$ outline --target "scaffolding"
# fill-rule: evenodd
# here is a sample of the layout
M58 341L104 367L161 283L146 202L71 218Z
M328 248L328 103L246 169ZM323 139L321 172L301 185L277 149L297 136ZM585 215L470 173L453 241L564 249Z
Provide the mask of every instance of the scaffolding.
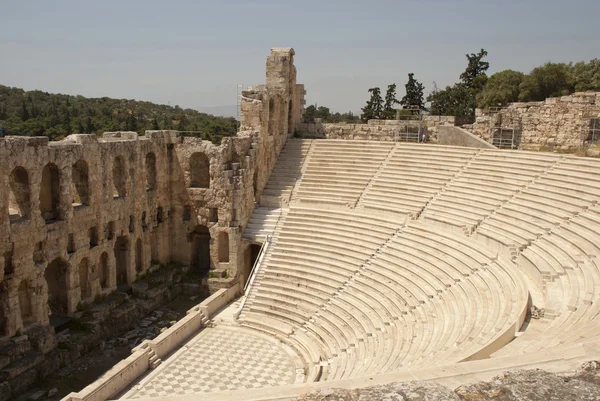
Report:
M521 143L522 125L521 118L515 111L504 108L489 108L487 111L490 116L489 139L490 143L500 149L518 149Z
M594 145L600 144L600 113L593 111L588 111L583 113L582 118L582 122L581 143L584 148Z
M427 141L426 131L423 126L423 116L420 107L416 106L410 106L403 109L398 109L396 115L397 124L394 136L394 141L405 142L410 142L421 143Z

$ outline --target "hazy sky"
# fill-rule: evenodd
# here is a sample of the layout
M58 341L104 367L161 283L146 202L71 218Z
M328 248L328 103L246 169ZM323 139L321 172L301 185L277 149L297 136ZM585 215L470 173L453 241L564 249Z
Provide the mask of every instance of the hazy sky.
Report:
M236 104L236 84L254 85L264 82L265 59L271 47L294 47L299 81L307 86L307 102L328 106L335 111L359 111L366 101L368 88L396 82L402 97L408 72L412 72L430 91L434 80L440 88L456 81L466 64L464 53L476 52L482 47L489 51L490 72L511 68L526 72L547 61L577 61L600 57L600 36L598 32L600 0L543 1L485 0L444 1L361 0L241 1L167 0L0 0L0 84L95 97L103 96L131 98L194 108Z

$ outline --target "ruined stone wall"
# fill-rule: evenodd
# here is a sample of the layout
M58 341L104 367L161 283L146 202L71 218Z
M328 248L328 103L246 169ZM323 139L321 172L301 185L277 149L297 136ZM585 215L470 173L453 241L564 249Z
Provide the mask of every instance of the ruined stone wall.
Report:
M492 113L482 110L476 110L476 123L462 127L487 141L490 141L490 128L498 127L501 119L503 128L510 130L514 124L520 133L520 148L528 150L551 150L570 151L578 149L587 138L591 118L600 118L600 92L580 92L572 95L555 98L549 98L542 102L512 103L506 108L497 113Z
M368 123L359 123L355 124L347 123L322 123L319 121L312 123L301 123L298 127L298 132L307 137L332 139L394 141L397 136L406 131L407 126L413 128L417 126L418 122L414 121L394 120L369 120ZM436 143L438 130L440 126L447 125L454 125L455 118L451 116L428 116L423 116L422 122L423 132L425 132L429 142Z
M236 137L224 138L219 146L195 137L185 137L174 131L147 131L144 137L134 132L105 133L101 138L94 135L72 135L59 142L49 142L47 137L9 137L0 139L0 229L0 342L36 325L48 326L50 316L73 316L81 302L92 302L96 297L130 285L154 263L175 262L190 265L209 263L211 268L226 271L230 285L248 276L241 235L288 135L293 133L302 113L304 88L296 83L293 49L273 49L267 60L267 83L243 94L241 116L241 128Z

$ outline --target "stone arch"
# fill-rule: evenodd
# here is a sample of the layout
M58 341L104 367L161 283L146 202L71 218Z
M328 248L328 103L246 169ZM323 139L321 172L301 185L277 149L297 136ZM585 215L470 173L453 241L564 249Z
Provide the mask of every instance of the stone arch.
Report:
M275 103L274 98L270 98L269 100L268 115L268 135L270 136L274 135L274 131L276 127L275 124Z
M9 178L9 216L11 221L17 220L21 218L26 219L30 218L30 210L31 206L30 199L29 177L27 172L23 167L17 166L12 171Z
M108 262L108 254L107 252L103 252L100 257L100 262L99 277L100 285L102 289L108 288L109 271Z
M127 196L127 174L125 162L122 156L118 155L115 159L113 164L112 173L114 188L113 197L123 197Z
M135 261L136 271L138 272L142 272L143 270L143 249L142 242L140 238L138 238L136 242L135 253Z
M288 134L293 134L293 128L294 130L293 123L293 102L294 101L290 100L288 106L288 119L287 117L288 125Z
M118 236L115 242L114 249L116 264L117 286L128 286L129 267L130 259L129 254L130 250L129 241L126 236Z
M30 283L26 280L21 280L21 281L18 287L18 294L19 306L21 315L21 319L23 323L23 326L33 322L34 318L33 308L31 300L31 295L32 293Z
M281 100L279 104L279 110L278 129L278 133L281 135L285 133L286 113L286 105L285 100L281 99Z
M57 258L50 263L47 267L44 274L47 285L48 297L48 304L51 316L64 316L68 315L67 275L69 270L69 266L67 262L59 258Z
M259 166L257 165L256 164L253 176L253 190L255 201L256 202L258 202L258 188L259 170Z
M198 225L194 229L191 234L191 240L192 244L191 251L190 267L192 271L204 274L207 274L210 269L210 242L211 238L209 230L206 226Z
M146 156L145 160L146 174L146 190L153 190L156 188L157 180L156 157L153 152L149 152Z
M6 309L5 309L8 302L8 291L6 283L0 283L0 337L5 336L9 334L9 325L7 313Z
M73 205L83 205L90 206L90 200L89 171L87 163L83 159L79 159L72 167L72 180L74 188L73 189Z
M80 289L81 293L81 299L88 299L91 295L91 289L89 271L89 263L87 258L83 258L80 262L78 268Z
M40 203L40 209L42 216L46 222L48 222L59 219L60 189L60 180L58 167L52 163L47 163L42 170L42 178L39 197Z
M227 232L222 230L219 234L218 238L219 248L219 262L225 262L225 263L229 262L229 236Z
M197 152L191 155L189 164L190 170L190 187L195 188L210 188L210 162L208 158L203 152Z

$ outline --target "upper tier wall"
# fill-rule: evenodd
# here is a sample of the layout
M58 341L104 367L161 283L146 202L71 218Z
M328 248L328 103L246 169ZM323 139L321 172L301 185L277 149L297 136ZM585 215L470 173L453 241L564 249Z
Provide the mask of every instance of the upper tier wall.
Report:
M499 126L502 118L502 126L506 129L512 129L514 124L521 133L520 148L527 150L549 150L556 149L565 151L579 149L586 140L590 132L590 120L600 118L600 92L579 92L572 95L546 99L540 102L512 103L506 108L497 113L492 113L478 109L476 115L476 121L473 125L463 127L489 142L491 128ZM596 141L600 135L600 121L597 125Z
M236 137L225 137L219 145L193 137L182 137L175 131L148 131L143 137L134 132L105 133L101 138L94 135L72 135L59 142L49 142L47 137L9 137L0 139L0 188L0 230L0 341L35 323L48 324L48 314L73 315L81 301L92 301L95 296L116 290L117 285L129 285L155 262L165 263L172 262L228 270L233 284L248 275L240 236L252 213L255 201L265 184L289 132L293 132L302 112L304 88L296 84L296 70L293 64L294 49L273 49L267 60L267 83L242 99L241 128ZM199 256L202 240L209 243L209 260Z

